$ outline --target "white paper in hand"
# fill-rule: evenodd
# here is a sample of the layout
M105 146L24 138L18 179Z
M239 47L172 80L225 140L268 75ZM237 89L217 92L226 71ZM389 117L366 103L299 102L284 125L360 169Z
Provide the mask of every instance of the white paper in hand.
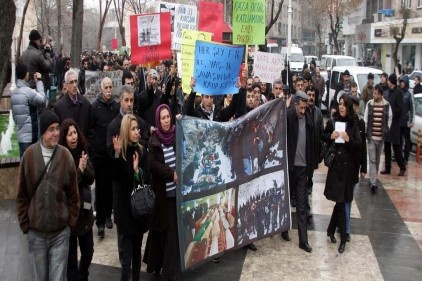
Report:
M339 132L341 134L343 132L345 132L346 128L346 123L344 122L335 122L335 131ZM335 139L335 143L345 143L345 140L340 136L339 138Z

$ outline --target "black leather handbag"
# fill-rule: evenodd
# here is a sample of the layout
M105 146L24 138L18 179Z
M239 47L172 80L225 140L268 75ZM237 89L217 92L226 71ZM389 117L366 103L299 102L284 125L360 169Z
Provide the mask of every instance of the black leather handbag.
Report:
M142 222L146 223L150 222L153 209L154 209L156 198L155 194L149 185L144 184L144 182L142 174L142 170L140 168L140 175L141 183L137 187L133 189L130 199L131 209L132 214L134 217Z
M334 141L329 144L326 144L326 148L324 156L324 165L328 167L331 167L334 159L335 157L336 150L335 147L335 143Z

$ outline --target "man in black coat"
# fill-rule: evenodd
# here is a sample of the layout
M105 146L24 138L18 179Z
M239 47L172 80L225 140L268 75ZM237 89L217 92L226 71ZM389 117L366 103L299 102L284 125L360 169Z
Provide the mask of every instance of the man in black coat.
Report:
M307 231L307 204L308 200L307 179L310 169L312 169L311 151L312 151L311 139L313 132L313 123L309 114L306 110L309 97L302 91L297 91L294 106L287 110L287 133L289 137L287 139L287 146L289 174L289 183L290 189L294 189L296 194L296 209L299 238L299 247L307 252L312 252L312 249L308 242Z
M89 131L91 124L91 105L89 101L83 96L79 93L78 86L78 81L76 72L72 70L68 70L65 74L65 81L67 88L67 93L63 96L55 103L54 107L54 111L59 117L61 121L65 120L67 118L73 119L78 125L84 136L89 136Z
M387 95L386 99L390 104L392 110L393 116L392 124L388 133L385 139L384 145L385 161L385 169L380 174L391 174L391 146L393 146L395 157L400 168L399 176L404 176L406 169L403 156L402 150L400 146L400 131L401 115L403 111L403 95L400 89L397 85L397 77L394 73L389 76L387 81L389 88L388 97Z
M92 148L93 160L95 171L95 188L96 224L98 228L98 236L104 239L105 230L105 226L109 229L113 228L111 217L113 206L112 168L113 162L112 158L108 152L107 145L107 128L109 124L116 116L119 112L120 105L112 98L112 80L106 76L101 82L101 92L92 105L92 125L90 130L89 141ZM86 66L88 65L86 61Z

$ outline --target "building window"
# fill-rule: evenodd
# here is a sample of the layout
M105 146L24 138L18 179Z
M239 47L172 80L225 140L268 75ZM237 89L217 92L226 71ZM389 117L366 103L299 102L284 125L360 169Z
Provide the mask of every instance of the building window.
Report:
M422 7L422 0L418 0L418 4L417 7L420 8Z
M410 8L411 6L411 0L402 0L401 3L402 1L402 6L407 7L405 8Z

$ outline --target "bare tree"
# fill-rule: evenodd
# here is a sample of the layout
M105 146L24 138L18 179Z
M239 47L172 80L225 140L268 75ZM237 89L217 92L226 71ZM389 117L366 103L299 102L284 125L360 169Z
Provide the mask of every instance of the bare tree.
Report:
M103 30L106 18L111 4L111 0L105 0L105 5L104 14L102 11L102 0L99 0L100 8L100 24L98 33L97 44L97 50L101 50L101 43Z
M16 6L13 0L3 0L0 6L0 18L2 19L0 22L0 53L2 54L2 58L0 61L0 98L2 97L3 91L8 82L7 79L8 66L10 61L11 53L11 46L13 38L13 32L16 19Z
M121 36L121 44L122 46L126 46L125 33L125 28L123 24L124 16L125 12L126 0L113 0L116 14L117 21L119 26L119 32Z
M265 34L266 36L273 26L277 21L280 15L282 10L282 6L284 2L284 0L280 0L280 2L276 4L276 0L271 0L270 5L270 17L268 23L265 28ZM268 51L267 46L267 39L265 39L265 44L263 45L259 45L259 51L266 52ZM275 9L275 8L277 8L276 12ZM275 6L278 5L277 7Z
M132 14L141 14L142 12L142 2L145 2L145 0L127 0L127 10Z
M83 22L83 15L84 11L83 10L84 0L73 0L72 26L72 30L71 51L71 66L77 68L80 64L80 56L82 49Z
M411 9L404 6L404 2L402 0L400 8L399 13L401 16L403 21L401 25L402 26L391 26L390 29L390 33L394 39L395 41L392 57L394 62L395 67L398 63L398 50L401 43L405 37L408 24L408 21L411 16ZM401 75L401 73L398 74Z
M21 21L21 24L18 38L17 45L16 57L19 58L21 53L21 48L23 32L25 20L26 13L30 2L30 0L26 0L25 3L23 10Z

